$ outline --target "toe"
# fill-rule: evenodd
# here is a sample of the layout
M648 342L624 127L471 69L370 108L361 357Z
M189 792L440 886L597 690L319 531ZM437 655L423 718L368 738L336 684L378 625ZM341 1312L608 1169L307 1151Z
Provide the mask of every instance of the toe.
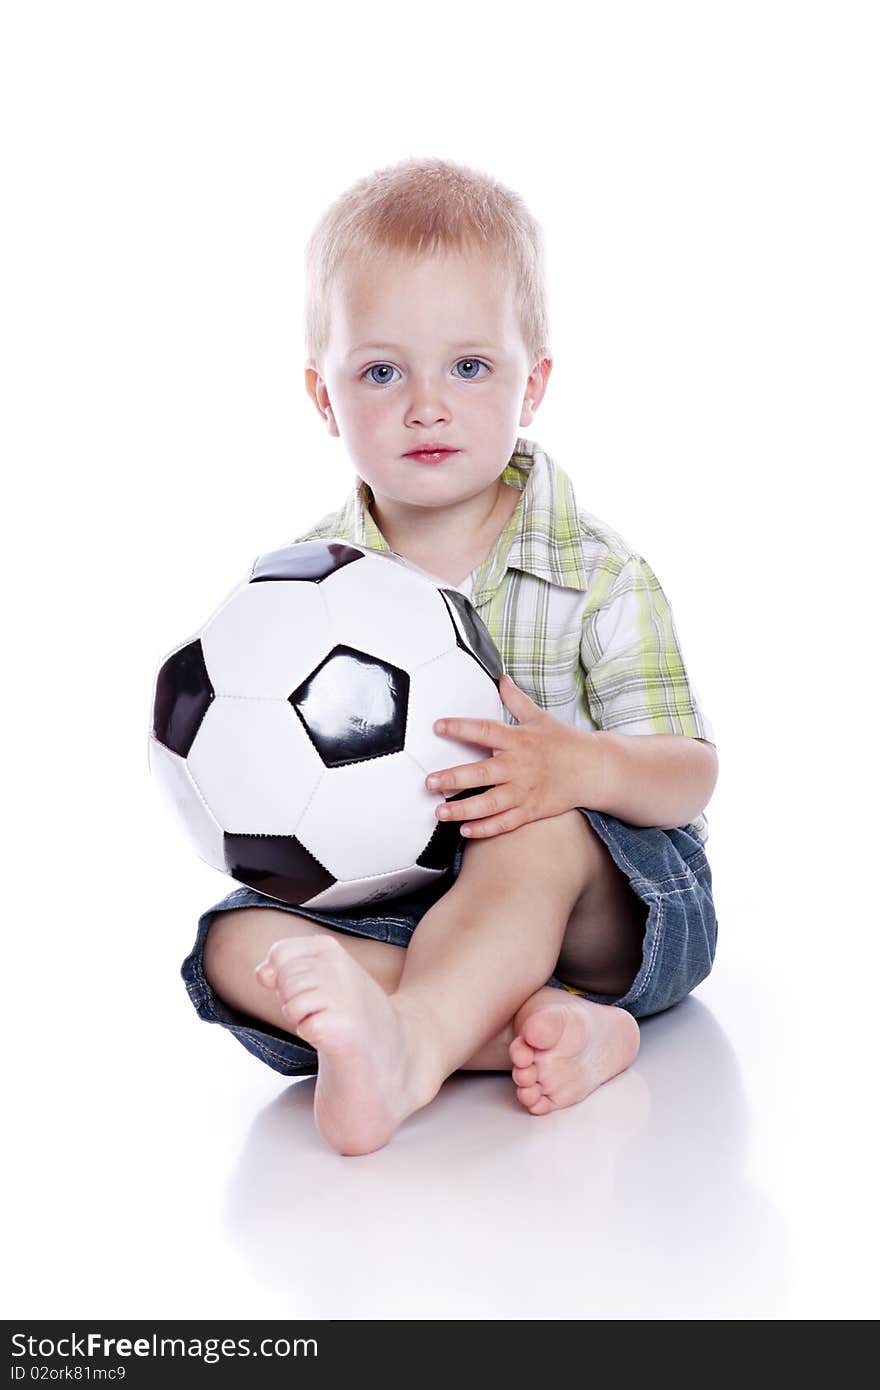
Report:
M533 1048L548 1049L557 1045L562 1037L567 1016L565 1007L550 1005L531 1015L523 1024L523 1035L525 1042Z
M512 1078L516 1085L522 1087L531 1086L535 1084L537 1079L537 1068L533 1065L523 1067L513 1067L512 1072Z
M534 1050L521 1037L517 1037L510 1044L508 1049L510 1058L513 1065L519 1067L526 1067L534 1063Z
M267 960L263 960L255 969L255 973L259 982L269 988L274 987L276 979L276 973L273 967Z
M543 1093L538 1085L532 1085L530 1086L517 1088L517 1099L527 1108L531 1108L536 1102L542 1098Z
M547 1096L543 1094L536 1103L527 1107L530 1113L536 1115L542 1115L550 1112L554 1107L553 1101Z

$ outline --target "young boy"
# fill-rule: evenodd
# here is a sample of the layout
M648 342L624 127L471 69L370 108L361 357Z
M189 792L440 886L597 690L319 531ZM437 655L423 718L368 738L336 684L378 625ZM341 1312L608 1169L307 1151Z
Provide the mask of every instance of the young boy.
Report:
M573 1104L628 1066L639 1051L639 1017L665 1009L687 995L711 970L717 933L703 815L718 776L713 732L685 670L669 605L649 565L604 523L577 508L570 479L538 446L517 433L533 421L550 376L541 232L518 196L483 174L437 159L411 159L359 181L330 207L309 241L306 387L330 434L342 439L359 479L346 505L296 540L334 536L397 553L470 596L514 678L501 679L505 722L448 719L440 732L487 747L484 761L439 769L426 783L451 798L437 812L459 823L463 839L448 878L406 897L331 913L293 908L241 887L205 913L182 973L200 1017L227 1027L249 1051L286 1075L317 1074L314 1117L324 1140L341 1154L363 1154L383 1146L406 1117L429 1102L455 1069L511 1069L518 1099L533 1116Z

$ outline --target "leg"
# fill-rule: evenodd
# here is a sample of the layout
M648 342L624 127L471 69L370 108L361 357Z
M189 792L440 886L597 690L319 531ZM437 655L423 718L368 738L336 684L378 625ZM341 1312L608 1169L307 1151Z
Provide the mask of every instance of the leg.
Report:
M393 997L397 1006L419 1017L421 1029L432 1034L431 1055L437 1059L442 1079L498 1033L523 1001L544 983L558 959L566 927L597 870L597 856L592 852L591 826L575 810L529 824L509 833L467 843L459 876L449 892L425 914L407 950L400 982Z
M619 869L607 847L585 817L581 817L591 842L596 867L567 924L555 972L559 979L589 993L621 996L628 990L641 965L643 942L648 914L648 905L635 894L625 874Z
M539 988L501 1029L461 1065L464 1070L509 1070L512 1063L518 1098L534 1115L579 1100L616 1072L607 1069L616 1060L627 1066L638 1049L638 1027L626 1012L577 998L551 988ZM265 989L254 974L257 965L276 941L295 936L333 936L388 995L399 986L407 949L343 933L297 915L268 908L247 908L218 913L205 942L204 969L210 984L224 1001L248 1014L290 1031L277 991ZM610 996L624 994L639 967L647 910L587 820L581 817L592 865L588 881L566 924L556 973L575 987ZM473 863L481 841L470 841L464 854ZM608 1029L614 1028L617 1046L608 1048ZM596 1066L600 1050L606 1058L601 1075ZM601 1035L607 1037L604 1049L596 1047Z
M638 1053L640 1037L637 1021L623 1009L569 996L551 988L543 988L523 1004L512 1021L516 1036L509 1049L518 1099L532 1114L540 1115L579 1101L630 1064ZM561 980L595 995L622 996L630 987L640 967L648 907L637 895L588 821L584 818L596 855L597 868L568 921L555 973Z
M365 1153L382 1146L405 1117L431 1100L446 1077L489 1040L546 979L558 957L566 925L597 866L585 818L574 810L468 846L457 883L424 916L407 950L399 987L388 996L331 935L276 942L257 972L262 984L278 990L286 1023L320 1052L314 1115L322 1136L341 1153Z
M637 1021L623 1009L576 997L549 987L538 988L518 1009L513 1020L514 1039L508 1048L518 1100L533 1114L538 1115L578 1102L632 1063L638 1053L640 1037ZM587 844L581 848L586 865L583 887L568 916L555 969L559 978L590 993L621 997L628 990L640 966L648 910L613 859L607 847L580 812L574 810ZM464 878L464 867L478 848L513 838L508 835L469 842L458 882Z
M254 972L274 943L285 938L323 935L335 938L361 967L390 995L396 990L403 970L406 948L338 931L299 915L267 907L246 907L219 912L212 922L205 941L203 959L205 975L216 994L230 1006L286 1031L290 1031L277 991L265 989ZM463 1065L463 1069L510 1071L509 1046L515 1036L511 1019Z

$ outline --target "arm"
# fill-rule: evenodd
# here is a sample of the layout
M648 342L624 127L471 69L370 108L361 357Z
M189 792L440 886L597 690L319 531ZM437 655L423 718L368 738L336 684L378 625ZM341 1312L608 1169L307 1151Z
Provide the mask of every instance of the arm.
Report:
M426 778L426 790L442 792L447 799L435 809L439 820L467 821L460 833L484 837L506 832L530 821L557 816L578 807L603 811L635 825L671 829L695 819L711 795L717 773L716 750L710 741L683 735L622 735L611 731L576 729L541 708L505 674L498 686L505 705L518 721L517 726L486 719L446 718L435 722L434 731L493 750L490 758L433 773ZM453 800L456 794L467 788L480 788L480 793Z
M634 825L670 829L697 819L711 797L717 780L718 762L711 728L699 705L685 666L671 607L656 575L643 556L633 554L621 570L606 601L584 619L580 657L585 674L585 704L597 729L589 732L577 730L585 757L575 759L576 794L590 796L576 804L611 814Z
M630 735L604 731L570 730L574 737L571 765L571 804L607 813L634 825L671 829L695 820L708 803L717 781L718 761L714 745L705 740L682 735Z
M555 816L577 807L603 811L635 825L669 830L696 819L710 798L718 775L712 728L702 711L684 665L669 605L654 574L640 556L623 568L607 602L592 610L584 621L581 648L586 708L595 728L577 728L538 706L506 673L498 689L517 726L486 719L447 718L437 722L434 731L493 750L491 759L445 769L426 778L428 791L442 791L449 799L435 811L441 820L468 821L460 833L485 837L509 831L529 821ZM470 787L489 789L454 801L452 795Z

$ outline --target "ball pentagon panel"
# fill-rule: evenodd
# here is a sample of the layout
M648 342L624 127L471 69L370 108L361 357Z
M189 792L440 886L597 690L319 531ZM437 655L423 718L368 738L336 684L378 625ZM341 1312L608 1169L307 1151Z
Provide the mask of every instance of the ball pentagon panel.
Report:
M201 641L196 638L170 654L161 665L156 677L152 724L152 733L159 742L175 754L185 758L189 751L204 717L216 694L208 674Z
M318 898L334 885L333 877L295 836L257 835L240 835L229 833L224 836L224 851L227 870L234 878L266 896L292 904L303 905Z
M320 582L345 566L362 559L365 551L342 540L329 539L298 542L260 556L255 562L250 577L250 582L260 582L276 580L305 580Z
M457 590L444 587L440 591L448 606L456 631L458 645L480 663L490 677L497 683L503 673L503 666L500 656L488 630L471 602Z
M354 649L337 644L322 663L290 697L290 702L300 719L307 735L325 766L333 767L388 755L403 749L406 727L409 678L405 671Z

